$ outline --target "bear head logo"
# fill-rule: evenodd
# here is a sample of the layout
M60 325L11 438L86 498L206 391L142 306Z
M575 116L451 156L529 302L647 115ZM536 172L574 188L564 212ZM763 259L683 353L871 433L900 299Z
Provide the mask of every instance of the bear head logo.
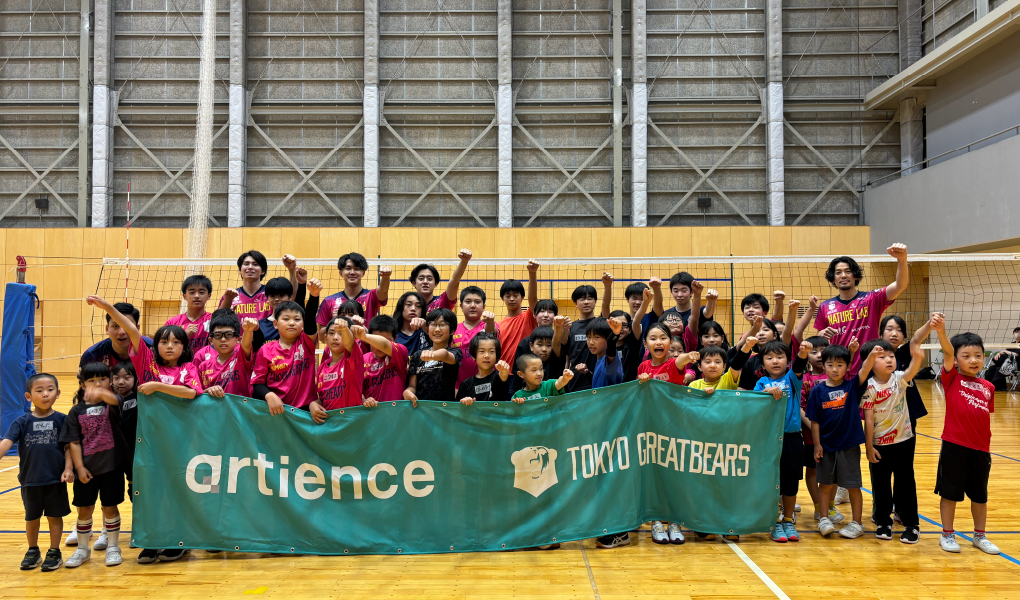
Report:
M555 467L555 460L557 456L557 451L543 446L531 446L514 452L510 458L515 468L514 487L529 493L536 498L549 488L558 483Z

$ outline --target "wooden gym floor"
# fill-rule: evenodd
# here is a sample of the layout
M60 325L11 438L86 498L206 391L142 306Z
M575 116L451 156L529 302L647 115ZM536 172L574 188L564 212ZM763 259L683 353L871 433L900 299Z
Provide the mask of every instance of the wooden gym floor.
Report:
M302 557L194 552L177 562L140 565L134 562L138 552L122 541L125 563L110 569L103 565L103 551L93 552L92 561L75 570L21 572L18 567L25 551L24 522L14 457L0 463L0 598L61 598L97 595L122 598L225 598L246 595L287 598L575 598L587 600L652 596L679 598L967 598L1016 599L1020 593L1020 393L996 394L996 412L992 417L993 466L990 483L988 535L1005 553L1001 556L985 555L961 538L962 554L947 554L938 547L939 501L933 490L944 411L942 395L930 382L919 382L930 416L921 420L915 462L922 530L921 543L913 547L899 542L875 540L869 493L864 493L865 535L857 540L818 536L809 497L802 485L799 501L804 508L798 519L801 542L776 544L765 534L744 536L735 544L696 540L692 533L682 546L655 546L645 523L627 547L610 550L597 549L592 541L565 543L560 550L412 556ZM959 506L956 529L967 534L972 528L967 501ZM74 381L61 380L65 395L57 408L66 412ZM130 530L130 503L121 504L125 530ZM65 519L65 530L74 524L71 515ZM65 561L73 549L63 546Z

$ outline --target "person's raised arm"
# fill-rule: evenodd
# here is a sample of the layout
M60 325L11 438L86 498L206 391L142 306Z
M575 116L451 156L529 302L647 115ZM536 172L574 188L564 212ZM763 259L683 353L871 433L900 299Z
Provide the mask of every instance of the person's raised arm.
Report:
M786 295L784 291L780 290L775 290L773 293L773 314L771 318L772 322L783 322L784 315L783 314L783 305Z
M696 363L700 360L700 353L696 351L692 351L690 352L679 354L675 360L675 364L678 371L683 372L687 364Z
M903 374L903 380L908 383L914 379L920 368L923 357L923 352L919 345L915 345L911 343L910 348L911 356L911 360L907 368Z
M346 351L350 352L352 349L355 342L355 339L350 327L346 321L342 319L339 319L336 326L340 328L342 342Z
M795 299L790 299L788 307L788 314L782 337L782 341L789 346L793 337L795 327L790 327L789 324L797 321L797 313L801 302Z
M437 350L433 349L431 350L425 350L421 351L421 361L427 361L434 360L452 365L457 363L457 358L453 353L446 349L441 349Z
M564 335L563 334L567 327L568 317L561 315L554 316L553 327L552 350L555 356L561 356Z
M808 355L813 348L813 345L809 342L802 342L797 355L792 366L792 371L796 377L800 378L806 369L807 365L807 359Z
M493 312L489 311L483 311L482 316L482 320L484 324L484 333L495 333L496 329L495 316Z
M562 390L571 381L574 376L574 372L569 369L564 369L563 373L556 381L554 385L558 390Z
M661 288L661 279L658 277L651 277L648 284L652 290L654 295L652 306L652 310L656 317L657 318L662 315L664 310L663 301L663 296Z
M702 295L704 290L704 285L699 281L696 280L691 282L691 288L692 292L691 301L692 306L690 316L685 328L693 330L696 333L699 329L700 324Z
M307 282L306 289L309 296L305 306L303 322L305 334L309 336L315 336L320 332L316 320L319 304L319 295L322 289L322 285L320 281L314 278Z
M886 287L886 298L890 301L895 300L907 287L909 283L909 269L907 259L907 247L903 244L899 243L895 243L887 249L888 254L897 260L896 278L895 281Z
M651 289L645 288L642 293L642 303L632 319L631 328L631 334L636 340L640 341L643 330L642 329L642 322L654 294Z
M537 273L540 265L535 259L530 259L527 266L529 274L528 287L527 289L529 305L528 310L534 313L536 309L538 301L538 290Z
M149 395L158 392L184 399L194 399L198 394L194 389L188 386L166 384L161 382L151 381L138 385L138 393Z
M351 327L352 334L357 339L363 341L373 348L378 350L391 357L393 353L393 343L385 337L367 333L366 327L356 325Z
M612 289L614 278L612 274L608 272L604 272L602 276L602 281L604 289L601 304L601 309L600 316L604 318L608 318L611 311Z
M451 276L445 293L450 303L456 304L458 298L459 286L462 278L466 271L468 264L472 257L472 253L470 249L464 248L460 250L458 257L460 261L457 267Z
M298 279L296 274L297 266L297 262L294 256L289 254L285 254L282 260L284 267L288 270L289 278L292 288L291 301L295 300L298 287Z
M141 342L141 334L136 323L130 316L122 314L111 304L101 297L93 295L86 298L87 304L100 308L106 312L114 322L116 322L128 335L132 349L136 352L139 350Z
M943 370L948 371L947 365L953 365L949 368L955 367L955 352L946 332L945 325L944 314L935 312L933 314L929 323L932 329L936 331L943 354Z
M119 401L116 395L110 390L105 389L103 388L96 387L92 388L86 388L84 396L85 401L96 400L112 406L119 406ZM97 402L89 402L93 404Z
M793 330L793 337L801 341L804 341L804 333L814 317L819 305L819 301L818 297L813 295L809 299L809 308L796 322L796 324Z
M242 325L241 348L247 358L252 357L254 332L259 329L259 325L258 321L251 317L247 317L243 320Z
M391 266L381 266L379 269L379 283L376 289L376 296L380 305L385 305L388 301L388 295L392 270Z
M742 345L735 354L729 363L729 371L733 380L738 381L742 370L750 356L751 351L757 343L756 335L763 323L763 318L760 316L755 316L747 336Z
M607 347L605 356L606 364L610 364L618 357L617 344L619 335L622 330L623 322L619 317L611 317L606 320L612 332L612 333L607 339Z
M877 357L882 350L876 347L869 354L864 360L861 365L857 377L861 386L864 386L867 382Z

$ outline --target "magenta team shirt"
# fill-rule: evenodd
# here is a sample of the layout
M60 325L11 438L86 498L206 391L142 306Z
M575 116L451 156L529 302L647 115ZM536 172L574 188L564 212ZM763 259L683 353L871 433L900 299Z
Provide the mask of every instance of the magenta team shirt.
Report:
M197 369L204 390L217 385L222 387L226 393L248 397L251 397L250 381L251 377L253 356L246 356L239 342L235 347L233 355L225 363L220 363L218 352L211 347L207 346L196 354Z
M318 401L326 411L362 405L362 392L364 377L363 361L364 357L360 346L355 342L350 352L345 352L343 358L334 365L331 353L319 366L316 378L316 394ZM327 347L326 353L330 352Z
M344 291L328 296L326 299L322 300L316 316L316 322L321 327L326 325L333 316L333 312L334 306L338 306L349 300L354 300L361 304L364 311L364 315L365 325L367 326L371 319L379 313L381 307L386 305L386 303L381 303L378 298L376 289L363 289L361 293L354 298L348 297Z
M365 398L372 398L380 402L402 400L403 392L406 388L406 383L409 361L408 349L401 344L394 342L392 346L392 355L379 358L372 352L364 353L363 358L364 371L363 388L363 394Z
M453 310L455 306L455 302L451 301L445 292L434 296L432 300L429 303L425 312L426 315L433 310L445 308Z
M210 323L211 321L211 313L206 312L196 320L191 320L186 313L181 314L171 318L166 321L165 325L173 325L181 327L187 332L189 326L194 325L198 325L198 331L193 335L189 335L189 344L196 353L202 348L208 345Z
M252 389L257 384L267 385L286 405L300 408L309 405L315 398L315 352L317 340L302 331L299 337L290 348L284 349L278 340L270 341L261 347L255 359L251 379Z
M197 394L201 394L203 390L198 372L194 364L189 362L175 367L157 364L153 352L147 345L142 342L137 352L132 348L129 353L130 359L135 368L139 383L158 382L170 385L184 386L193 389Z
M258 291L250 297L242 287L237 288L238 295L233 301L230 308L236 313L240 320L249 317L260 320L273 314L265 291L265 287L263 284Z
M847 303L837 296L823 302L819 308L814 325L819 332L828 327L836 328L836 333L829 342L833 344L847 346L855 336L862 347L866 342L880 337L879 325L883 311L894 302L887 298L885 287L869 292L860 292ZM849 372L856 374L861 362L859 353L854 355Z
M485 329L485 325L484 321L480 321L475 327L470 329L462 322L459 323L455 332L451 337L449 347L452 349L459 349L463 352L457 379L457 386L470 377L475 376L477 369L477 365L475 361L468 351L471 340ZM495 332L498 334L498 326Z

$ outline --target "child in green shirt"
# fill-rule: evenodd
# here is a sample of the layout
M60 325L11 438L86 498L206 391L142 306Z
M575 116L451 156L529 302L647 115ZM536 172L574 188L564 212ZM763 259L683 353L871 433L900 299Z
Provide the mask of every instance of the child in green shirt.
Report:
M549 397L560 395L575 374L569 369L564 369L563 373L557 380L544 380L544 367L541 359L534 354L529 353L519 356L516 362L517 376L523 380L525 385L513 395L512 400L520 404L527 400Z

